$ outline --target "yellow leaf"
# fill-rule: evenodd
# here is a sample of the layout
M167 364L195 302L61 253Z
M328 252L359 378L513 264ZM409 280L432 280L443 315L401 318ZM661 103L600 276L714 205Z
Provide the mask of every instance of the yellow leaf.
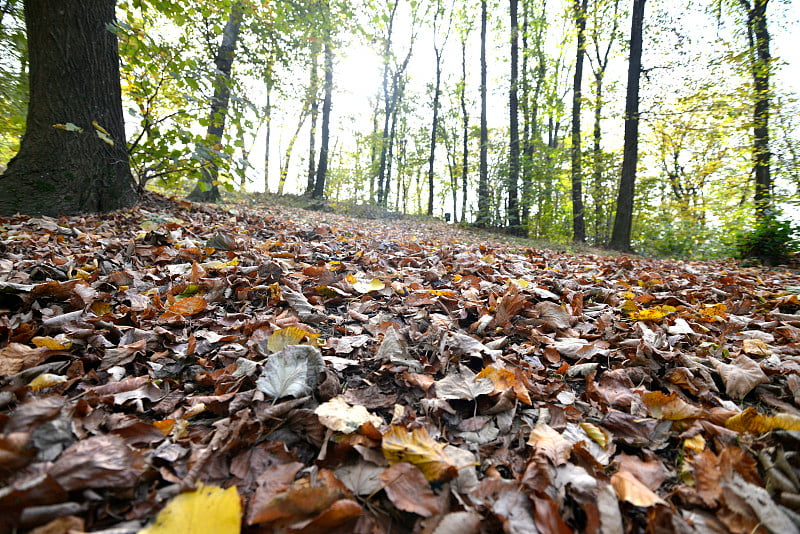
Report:
M54 128L74 132L83 132L83 128L80 127L71 122L64 124L55 124L51 126Z
M100 126L96 120L93 120L91 124L98 131L108 136L110 135L108 131L106 130L101 126Z
M154 523L146 528L139 531L138 534L239 534L241 527L242 506L236 486L225 489L214 486L206 486L198 484L197 490L177 495L166 506L158 515Z
M630 316L638 312L639 308L637 304L630 298L625 300L625 302L620 306L620 310L627 315Z
M67 338L64 334L60 334L55 338L48 336L36 336L30 341L37 347L45 347L52 350L69 350L72 346L73 342Z
M748 407L743 412L728 419L724 425L729 429L738 432L748 432L754 434L762 434L777 429L781 429L793 431L800 431L800 417L788 414L780 414L773 416L766 416L760 413L752 407Z
M358 292L364 294L374 291L380 291L385 288L385 284L381 280L374 278L371 281L359 280L351 283L354 289Z
M723 302L711 305L704 305L699 311L699 318L704 321L713 322L723 321L727 316L726 313L727 307Z
M744 352L748 355L755 356L760 356L767 357L771 355L771 351L767 345L763 340L757 339L749 338L743 340L743 348Z
M383 419L377 416L370 414L364 406L358 405L352 406L345 401L343 397L338 396L318 406L314 412L318 417L321 423L332 430L348 434L358 431L364 423L370 423L374 426L377 427L383 424Z
M685 439L683 445L684 451L688 450L693 451L699 453L704 450L706 445L706 441L701 434L697 434L690 438Z
M227 262L223 262L218 260L214 260L202 263L200 266L206 269L220 269L226 267L232 266L236 266L239 264L239 260L236 256L233 259Z
M276 330L270 335L267 341L267 349L273 353L283 350L286 346L293 345L305 344L317 346L317 339L320 334L313 334L297 327L289 327ZM308 343L303 343L304 338L308 338Z
M585 423L580 423L580 427L584 430L589 437L599 445L604 448L606 448L608 444L609 440L609 436L603 429L598 426L587 422L583 422Z
M410 432L404 427L397 425L392 425L387 432L383 435L382 448L384 456L391 465L403 462L407 462L416 466L430 482L442 482L450 480L456 477L458 473L456 464L442 450L447 446L433 440L424 427L416 429Z
M518 287L519 288L524 289L530 286L530 282L526 280L522 279L511 279L507 280L507 285L514 285Z
M657 321L676 311L675 307L667 305L663 305L659 306L656 306L652 308L642 310L631 313L630 318L637 320L644 320Z
M647 507L657 504L664 504L663 500L634 476L634 475L626 471L621 471L612 475L611 479L611 483L619 499L627 501L636 506Z
M43 373L30 382L29 385L34 392L49 387L62 383L67 382L67 377L48 373Z

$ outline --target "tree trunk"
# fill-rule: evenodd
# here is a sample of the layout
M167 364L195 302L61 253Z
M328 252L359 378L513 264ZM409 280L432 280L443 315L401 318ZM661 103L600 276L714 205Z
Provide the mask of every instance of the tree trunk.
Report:
M462 167L461 171L462 185L462 197L461 222L466 222L467 197L468 193L468 147L469 125L469 118L467 110L466 98L465 94L466 90L466 35L461 39L462 60L461 65L462 69L460 93L460 101L463 125L462 126L463 131L462 148Z
M322 112L321 145L314 190L311 197L319 199L323 197L324 193L328 167L330 127L330 115L332 104L333 76L333 51L331 41L331 36L328 34L325 41L325 73L324 96Z
M624 252L632 251L630 242L632 225L636 170L638 158L639 92L641 65L643 22L645 0L634 0L632 11L632 21L630 43L630 50L624 134L624 149L622 170L617 201L617 207L611 239L609 246L613 249Z
M510 0L511 53L511 67L510 80L509 103L510 122L509 171L507 186L508 192L507 212L509 231L514 234L521 233L518 198L519 193L518 189L520 157L519 152L518 99L517 89L518 79L518 0Z
M748 34L751 51L751 69L754 87L754 157L755 194L754 199L756 215L759 219L765 218L772 204L772 181L770 173L769 121L770 103L769 72L771 67L770 42L770 36L768 31L766 11L768 0L753 0L752 5L749 0L739 0L747 12Z
M433 114L430 143L430 148L428 162L429 163L427 176L429 192L428 198L427 213L428 217L433 215L434 197L434 167L438 125L439 105L441 74L441 54L438 49L435 50L436 60L436 71L433 102Z
M202 165L200 178L193 191L187 196L188 200L204 202L218 202L221 198L218 187L216 183L218 178L218 154L225 128L225 123L230 97L230 88L232 67L244 10L242 2L235 2L232 6L229 18L223 31L222 42L215 59L216 71L214 86L214 94L211 101L211 108L209 118L209 124L204 142L196 147L198 156Z
M283 161L280 165L280 169L279 183L277 191L278 196L283 195L286 179L288 175L288 169L294 145L295 144L309 111L309 103L307 99L301 111L295 131L288 144Z
M319 43L315 41L312 45L310 83L308 98L310 101L310 118L311 122L309 136L308 170L307 177L306 195L311 195L314 190L316 162L316 133L317 121L319 113L319 101L318 97L319 89L318 63L320 48Z
M117 37L108 26L115 24L115 2L111 0L26 0L24 6L29 51L30 91L26 130L18 155L10 161L4 175L0 177L0 215L23 213L34 215L51 215L106 211L133 205L137 200L129 165L121 100L118 47ZM53 125L71 125L82 128L83 132L64 130Z
M487 0L481 0L481 34L480 38L481 46L480 68L481 74L480 96L481 100L480 139L480 164L478 191L478 211L476 224L480 227L485 227L489 224L490 216L490 203L488 181L488 136L487 113L487 69L486 46L487 20Z
M580 120L582 97L583 64L586 46L585 39L586 15L588 0L574 0L574 13L577 30L577 43L576 62L573 89L571 161L572 161L571 186L571 192L573 216L573 243L585 243L585 229L584 210L582 194L581 136L581 124Z
M266 85L265 112L266 117L265 120L266 124L265 141L264 168L264 188L265 192L269 192L269 181L270 159L271 133L271 118L272 113L271 98L271 93L272 85L271 80L268 80Z

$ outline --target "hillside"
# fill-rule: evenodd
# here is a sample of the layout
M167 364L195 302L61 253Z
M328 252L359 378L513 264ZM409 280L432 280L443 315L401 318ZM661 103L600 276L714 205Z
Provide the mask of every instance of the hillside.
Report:
M92 217L0 218L0 530L138 532L169 507L146 532L236 532L259 532L323 533L748 532L800 533L800 275L785 269L743 268L733 262L686 262L559 252L484 241L485 236L435 222L365 220L278 206L226 209L150 197L140 207Z

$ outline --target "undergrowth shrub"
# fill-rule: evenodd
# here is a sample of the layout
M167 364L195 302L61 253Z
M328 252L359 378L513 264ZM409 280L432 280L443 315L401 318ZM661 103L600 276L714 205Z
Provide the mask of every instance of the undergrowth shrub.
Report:
M770 211L751 229L742 233L737 237L736 246L739 259L756 259L767 265L776 265L789 262L792 256L800 250L800 241L798 240L800 229L790 221L780 219L780 212Z

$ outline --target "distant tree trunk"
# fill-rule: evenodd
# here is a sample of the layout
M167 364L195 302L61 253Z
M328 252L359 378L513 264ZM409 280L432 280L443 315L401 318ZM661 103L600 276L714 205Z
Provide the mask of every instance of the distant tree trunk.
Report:
M393 91L395 101L392 107L391 121L391 125L388 139L387 156L384 187L382 197L378 202L384 207L388 205L388 199L391 183L392 166L394 154L393 150L396 137L396 129L398 117L399 102L402 101L405 84L404 80L400 79L394 88Z
M224 134L226 117L230 98L230 89L232 66L245 6L240 2L235 2L232 6L230 15L223 32L222 42L215 59L216 71L214 85L214 94L211 101L211 109L209 117L209 124L204 142L196 147L198 156L202 163L200 179L193 190L187 197L191 201L210 202L218 202L221 198L216 182L218 178L218 172L217 155Z
M461 172L462 184L462 199L461 222L466 222L467 199L468 193L468 147L469 125L469 118L467 110L466 97L466 34L461 41L461 54L462 58L461 65L462 68L460 90L460 102L463 122L462 129L463 142L462 151L462 168Z
M488 181L488 136L487 113L487 69L486 46L487 20L487 0L481 0L481 34L480 38L481 46L480 68L481 74L480 96L481 100L480 139L480 165L478 191L478 211L476 225L483 228L489 224L490 216L490 203Z
M770 101L769 73L771 68L770 37L768 30L766 11L768 0L753 0L752 5L749 0L739 0L747 15L748 35L751 53L751 67L754 89L754 109L753 113L754 123L754 162L755 192L754 201L757 218L763 219L772 205L772 181L770 171L770 155L769 123Z
M106 211L133 205L137 200L129 165L121 99L118 47L117 37L108 26L115 24L115 2L111 0L25 0L24 5L29 53L30 94L26 131L18 154L9 163L5 174L0 177L0 216L22 213L33 215L51 215ZM55 128L57 124L72 124L84 130L80 132ZM106 141L100 137L103 133L96 125L108 132Z
M271 135L271 115L272 111L271 104L271 96L272 84L269 80L266 85L265 105L266 123L264 166L264 188L265 192L269 192L269 183L270 157Z
M279 183L277 191L277 195L283 195L286 179L288 175L288 170L290 161L294 146L307 116L309 112L309 103L306 99L299 117L295 131L288 144L283 161L280 165L280 172Z
M427 174L429 194L428 196L427 215L432 217L434 202L434 170L435 154L437 139L441 74L441 52L437 49L435 50L436 62L436 70L433 103L433 114L431 130L429 158L428 159L428 170Z
M308 170L307 177L306 195L311 195L313 191L315 182L316 156L316 130L319 111L319 102L318 95L319 91L318 60L321 46L318 42L312 43L311 60L310 84L308 97L310 101L310 112L311 122L309 136Z
M643 23L645 0L633 0L632 18L625 118L623 163L617 201L617 207L611 239L609 246L613 249L624 252L631 252L631 236L636 170L638 158L639 93L641 66Z
M325 73L324 96L322 112L322 120L321 143L319 159L316 176L315 185L312 195L313 198L323 198L328 167L330 127L330 115L332 104L333 76L333 52L330 35L328 35L325 44Z
M571 192L573 216L573 243L585 243L585 229L584 210L582 192L581 138L581 124L580 119L582 99L583 64L586 46L585 39L586 15L588 0L574 0L574 13L577 30L577 43L576 62L573 89L572 128L572 137L571 158L572 162L571 185Z
M518 97L517 91L518 75L518 0L510 0L511 52L511 65L509 98L510 130L509 162L507 215L509 231L515 234L521 232L518 199L519 192L518 188L520 159L519 150Z

